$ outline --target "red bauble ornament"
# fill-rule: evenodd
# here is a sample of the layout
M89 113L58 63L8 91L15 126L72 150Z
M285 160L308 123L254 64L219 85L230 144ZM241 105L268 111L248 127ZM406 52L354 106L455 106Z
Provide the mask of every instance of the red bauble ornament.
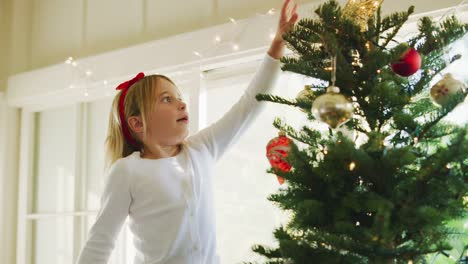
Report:
M418 71L420 69L422 61L420 54L413 48L409 48L401 57L400 60L391 64L392 70L396 73L401 76L407 77L412 75Z
M284 160L288 156L290 149L290 145L292 141L287 137L284 132L279 132L279 136L271 140L270 140L266 147L266 155L272 167L272 168L285 172L289 172L291 169L291 165ZM279 183L282 184L284 183L284 178L277 176Z

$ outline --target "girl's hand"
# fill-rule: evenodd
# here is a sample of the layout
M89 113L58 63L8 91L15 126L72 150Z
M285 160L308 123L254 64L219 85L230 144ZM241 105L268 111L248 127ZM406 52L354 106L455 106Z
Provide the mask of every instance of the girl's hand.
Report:
M275 36L267 53L273 58L278 59L282 57L284 50L284 46L283 35L291 30L298 18L298 14L296 12L297 8L297 4L295 3L291 10L289 6L291 0L285 0L282 7L278 25L277 31Z

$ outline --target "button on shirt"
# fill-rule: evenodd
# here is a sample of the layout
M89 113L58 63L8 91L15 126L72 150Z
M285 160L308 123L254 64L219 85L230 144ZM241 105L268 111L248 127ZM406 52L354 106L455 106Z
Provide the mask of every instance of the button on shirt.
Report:
M77 264L102 264L107 263L122 225L128 215L130 229L133 234L133 241L136 251L133 264L218 264L219 260L216 249L216 232L212 185L212 172L215 163L232 144L236 142L258 115L265 103L256 101L255 95L259 93L267 93L274 87L280 72L280 62L266 55L263 62L245 92L236 104L218 121L188 138L183 142L181 151L174 157L155 159L143 159L138 151L115 162L110 168L102 195L100 208L95 222L89 232L88 239L81 251Z

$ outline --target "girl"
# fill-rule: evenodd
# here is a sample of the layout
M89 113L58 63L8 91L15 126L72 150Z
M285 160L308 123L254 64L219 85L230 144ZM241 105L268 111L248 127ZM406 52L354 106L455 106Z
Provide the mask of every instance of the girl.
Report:
M176 86L169 78L161 75L144 76L141 72L133 79L118 86L119 91L113 102L106 142L109 172L101 199L101 205L96 221L89 232L89 237L78 259L78 264L91 264L106 263L114 247L114 242L127 216L129 216L129 226L134 236L134 244L137 252L133 264L190 264L215 264L220 262L216 250L216 239L211 177L213 165L242 134L259 114L262 105L254 99L256 94L268 92L274 85L280 73L280 65L279 58L283 55L284 45L282 35L289 31L298 19L295 3L292 9L288 8L291 0L285 0L281 12L276 35L261 66L242 97L220 120L196 134L187 138L189 118L186 107Z

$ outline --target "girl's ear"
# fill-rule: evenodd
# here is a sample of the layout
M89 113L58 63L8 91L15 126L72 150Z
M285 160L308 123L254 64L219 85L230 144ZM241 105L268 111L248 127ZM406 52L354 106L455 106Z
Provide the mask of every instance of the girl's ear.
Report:
M130 129L135 133L142 133L143 131L143 123L140 116L132 116L128 118L128 124Z

